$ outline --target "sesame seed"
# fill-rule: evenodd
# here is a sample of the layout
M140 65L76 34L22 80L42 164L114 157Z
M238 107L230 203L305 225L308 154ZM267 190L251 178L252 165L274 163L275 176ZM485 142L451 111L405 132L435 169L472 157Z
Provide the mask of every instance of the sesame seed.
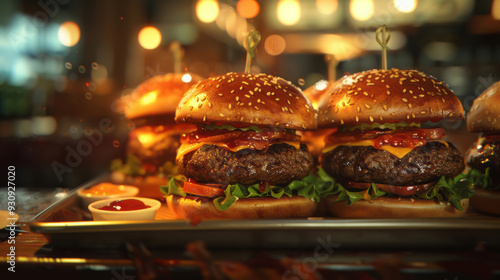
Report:
M257 103L260 103L262 101L259 99L258 98Z
M217 94L222 97L224 95L221 93Z
M413 94L413 91L411 90L408 91L410 92L408 93Z
M305 105L305 106L308 110L310 107L306 104Z
M361 110L361 109L358 105L357 110L359 113Z
M425 95L423 94L418 94L420 95L418 96L423 98Z
M243 121L244 117L242 116L240 119L240 121Z
M231 109L231 104L228 104L228 109Z
M359 92L354 92L354 94L355 96L359 94Z
M208 104L211 109L212 105L212 104L209 102Z
M372 116L369 116L370 121L373 122L374 120Z
M252 103L250 102L249 101L248 106L252 106Z
M242 81L242 84L249 85L248 82L244 81Z
M422 114L422 115L427 113L425 112L427 111L421 111L420 114Z
M386 80L381 80L382 83L386 82L384 81Z
M236 96L235 99L237 101L239 101L239 96Z
M243 95L247 98L250 98L250 95L247 94Z
M276 102L277 101L281 100L279 98L275 98Z
M219 115L222 117L224 117L224 114L220 113Z
M359 122L359 120L358 116L355 116L356 122Z
M365 107L369 109L371 107L367 104L364 104Z
M363 92L363 95L368 96L368 93L367 92Z
M218 84L217 83L216 88L219 88L220 86L220 84Z
M204 121L206 121L206 115L204 115L203 120Z
M412 108L412 104L410 103L408 103L408 107L411 109Z
M253 107L257 110L258 110L260 109L256 106Z
M253 91L249 91L250 95L254 95Z
M243 88L243 86L240 86L239 90L242 90Z
M413 118L415 118L415 114L413 113L411 114Z
M388 109L386 105L383 105L383 108L386 112Z
M403 89L403 93L406 93L407 89Z
M403 103L404 102L408 102L409 101L405 98L402 98Z
M290 106L291 102L288 100L287 101L287 102Z
M376 84L373 83L367 83L367 86L372 86Z
M445 99L443 98L442 97L442 102L445 103Z

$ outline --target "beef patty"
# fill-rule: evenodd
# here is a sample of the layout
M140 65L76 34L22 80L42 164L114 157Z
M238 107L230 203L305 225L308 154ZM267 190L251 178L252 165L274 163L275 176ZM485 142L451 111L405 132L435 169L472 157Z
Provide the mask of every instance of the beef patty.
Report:
M203 183L232 184L237 183L248 185L267 180L270 185L280 185L288 183L296 179L301 179L308 175L313 165L313 157L308 151L306 145L302 144L299 150L294 147L287 144L275 144L270 146L267 150L258 150L244 149L237 152L232 152L215 145L204 145L197 150L189 153L176 161L179 168L179 173L193 179L198 182Z
M463 171L465 167L463 156L450 142L448 147L443 143L435 141L429 141L426 145L416 148L401 158L383 150L377 149L371 146L340 146L322 156L321 163L326 172L332 176L341 180L361 182L369 182L396 185L410 185L430 182L438 180L441 176L454 177Z

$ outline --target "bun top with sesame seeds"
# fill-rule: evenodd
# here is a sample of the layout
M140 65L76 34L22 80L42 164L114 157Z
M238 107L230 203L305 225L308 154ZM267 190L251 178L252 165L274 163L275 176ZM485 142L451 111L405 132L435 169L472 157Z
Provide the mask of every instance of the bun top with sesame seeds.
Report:
M317 115L316 111L300 89L290 82L278 77L265 74L228 73L223 75L215 76L200 82L187 92L179 103L176 112L175 121L180 122L209 123L229 123L239 125L258 125L296 129L315 129Z
M338 81L320 101L318 105L318 127L329 127L343 125L356 125L362 123L393 123L403 121L417 122L436 121L443 119L464 119L464 111L461 103L457 96L442 82L431 76L416 70L400 70L396 69L384 70L375 69L343 77Z
M470 110L467 115L467 126L469 130L473 132L477 132L500 131L500 80L492 85L488 88L475 99L472 105Z
M175 112L177 105L186 91L192 86L198 82L204 79L198 75L187 73L167 73L169 74L153 76L142 83L129 95L125 96L123 100L125 104L124 112L127 119L133 119L161 115L169 115L172 117Z

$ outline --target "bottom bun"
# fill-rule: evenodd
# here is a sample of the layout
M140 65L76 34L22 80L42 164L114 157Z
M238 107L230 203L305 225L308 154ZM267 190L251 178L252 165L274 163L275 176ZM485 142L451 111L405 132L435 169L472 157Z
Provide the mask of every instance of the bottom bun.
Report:
M313 200L300 196L284 197L277 199L271 197L255 198L240 199L234 203L231 207L224 211L217 210L211 199L206 199L195 197L188 197L184 198L179 196L169 195L166 199L167 206L174 216L179 219L199 220L208 219L246 219L267 218L271 219L292 218L303 218L312 216L315 212L317 208L317 203Z
M336 203L338 195L331 195L324 198L330 214L337 217L352 218L412 218L435 217L460 217L466 214L469 204L469 199L462 199L460 203L464 209L461 211L450 205L442 204L432 200L427 200L404 198L399 198L381 197L370 201L364 200L360 200L348 207L345 201Z
M476 188L475 193L470 199L470 203L473 208L477 211L500 216L500 191L484 190L485 189Z
M110 176L110 181L115 184L119 184L135 186L139 188L139 192L137 196L162 200L164 195L160 190L160 186L168 184L169 179L165 177L153 176L145 176L147 177L125 175L124 173L117 171L113 171Z

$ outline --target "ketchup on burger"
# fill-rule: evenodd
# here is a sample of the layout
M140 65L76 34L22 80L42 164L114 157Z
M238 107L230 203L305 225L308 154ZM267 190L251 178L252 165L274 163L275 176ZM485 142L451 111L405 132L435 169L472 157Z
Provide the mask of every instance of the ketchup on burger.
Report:
M175 119L181 123L193 123L197 125L197 130L183 135L176 159L180 173L188 179L171 179L168 185L161 187L162 192L166 194L166 201L169 208L178 218L197 219L224 218L278 218L307 217L314 214L321 194L313 182L319 178L309 174L313 164L313 159L306 146L301 143L296 131L316 128L317 113L300 89L284 79L266 74L229 73L207 79L192 87L184 96L177 109Z
M445 84L431 76L415 70L371 70L343 77L319 103L318 127L337 127L338 131L327 137L320 161L324 172L338 181L337 194L328 196L326 200L329 210L333 215L343 217L446 217L461 216L466 213L470 197L473 193L471 181L460 175L465 168L462 154L449 142L445 141L446 133L442 127L435 125L442 120L459 120L465 118L461 102Z

